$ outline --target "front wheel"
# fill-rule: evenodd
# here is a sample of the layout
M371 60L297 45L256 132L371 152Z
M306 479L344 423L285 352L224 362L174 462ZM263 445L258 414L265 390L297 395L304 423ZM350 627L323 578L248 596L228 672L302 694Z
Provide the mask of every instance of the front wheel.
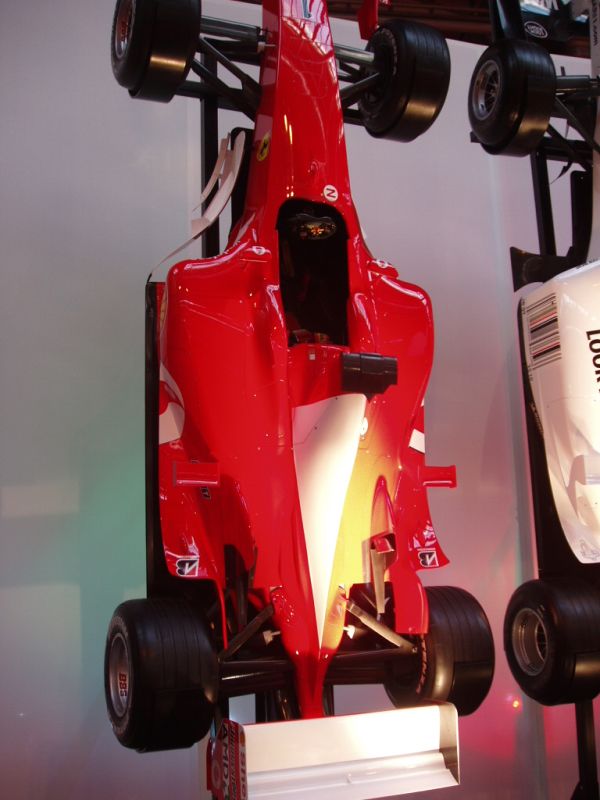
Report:
M211 642L206 624L185 601L173 599L140 599L123 602L115 611L109 625L105 654L105 691L108 713L115 734L121 744L141 752L190 747L206 735L212 722L218 687L218 666L216 652Z
M384 686L388 695L396 707L412 705L426 700L449 701L455 705L460 715L466 715L475 711L485 699L491 685L494 669L494 645L491 630L485 613L475 598L464 590L454 587L426 587L429 610L429 631L418 640L419 661L417 671L408 677L401 664L391 668Z
M111 60L114 76L134 97L167 102L172 98L186 76L197 48L200 26L200 0L118 0L114 14L111 38Z
M369 41L367 49L374 53L374 67L379 75L378 82L364 93L359 101L358 106L364 126L371 136L407 142L413 140L426 131L436 119L444 104L450 80L450 55L445 39L438 31L423 25L394 18L377 29Z
M555 68L548 52L534 43L515 40L503 39L486 49L477 62L470 84L468 102L468 112L472 131L484 149L489 153L522 156L533 153L547 129L554 105L556 82Z
M525 694L541 704L550 705L583 701L593 699L600 690L600 592L585 583L566 580L556 581L532 580L519 587L509 600L504 623L504 645L508 662L513 676Z

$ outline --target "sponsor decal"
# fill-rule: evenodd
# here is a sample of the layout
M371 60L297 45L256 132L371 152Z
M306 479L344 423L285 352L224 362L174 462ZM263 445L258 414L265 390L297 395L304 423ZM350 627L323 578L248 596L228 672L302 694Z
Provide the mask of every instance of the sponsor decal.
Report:
M271 133L267 132L263 137L259 146L257 154L257 160L260 162L264 161L267 157L269 152L270 147Z
M125 672L118 672L118 689L119 695L122 699L126 701L128 696L128 674Z
M176 560L176 574L181 577L197 577L199 568L199 557L181 557Z
M431 522L429 522L423 532L425 543L431 544L436 538L435 532Z
M425 439L424 432L420 431L415 428L412 432L409 442L409 447L418 452L424 454L425 452Z
M531 367L535 369L561 359L561 348L559 332L557 300L555 294L551 294L526 307L526 325L527 341L531 362Z
M218 800L248 800L246 765L245 738L242 726L227 719L222 722L216 737L212 744L210 771L210 790Z
M330 184L323 187L323 194L324 198L330 202L337 202L339 195L338 191L336 187Z
M439 566L438 561L437 553L435 549L422 549L418 551L418 555L419 561L422 567L427 568L433 568Z
M528 20L524 25L526 32L530 35L536 38L544 39L548 37L548 31L539 23L532 20Z
M585 540L581 539L579 543L579 547L580 553L582 558L588 561L592 561L596 562L600 561L600 551L596 548L592 546L587 542Z
M209 488L205 486L204 486L202 487L201 488L201 496L205 499L210 500L211 498L211 493Z
M596 330L586 332L589 348L592 355L592 362L595 373L596 382L600 384L600 329ZM600 391L600 386L598 390Z
M253 253L255 255L260 257L269 254L269 251L265 247L258 245L256 245L249 248L249 252Z

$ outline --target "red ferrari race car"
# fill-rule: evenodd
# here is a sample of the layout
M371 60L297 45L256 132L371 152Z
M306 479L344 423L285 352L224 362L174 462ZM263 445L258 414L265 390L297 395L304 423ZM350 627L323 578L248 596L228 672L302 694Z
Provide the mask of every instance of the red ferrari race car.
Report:
M455 485L454 469L426 465L424 451L424 397L433 359L433 318L426 292L399 279L397 269L373 257L365 245L351 196L344 138L344 121L361 124L374 136L409 141L428 129L442 108L449 81L449 53L443 37L433 30L397 19L378 26L376 1L366 0L359 16L366 51L333 44L324 0L264 0L261 28L202 17L198 0L119 0L113 21L112 60L115 77L135 97L167 101L177 93L238 109L254 122L251 131L237 129L223 145L204 196L209 201L193 232L204 233L232 195L232 226L224 253L174 264L165 279L147 285L147 599L130 600L117 607L109 627L105 663L106 699L115 734L123 745L142 751L189 747L214 728L207 773L215 797L324 796L367 799L457 783L456 713L471 714L485 698L493 676L494 650L489 624L478 602L461 588L424 588L417 573L447 564L433 528L427 501L427 487ZM373 714L334 716L334 685L382 682L397 709ZM257 724L240 726L228 719L228 698L255 694ZM239 63L259 66L259 82L241 69ZM214 64L241 83L237 88L217 74Z

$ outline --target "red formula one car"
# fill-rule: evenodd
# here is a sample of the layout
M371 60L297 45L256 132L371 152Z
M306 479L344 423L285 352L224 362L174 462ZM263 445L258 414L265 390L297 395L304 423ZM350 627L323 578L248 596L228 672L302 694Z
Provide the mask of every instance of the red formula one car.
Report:
M443 38L432 30L396 19L378 27L376 1L363 4L360 30L371 38L365 52L333 44L324 0L264 0L262 28L203 18L193 0L119 0L112 36L113 71L133 96L165 101L177 94L206 98L241 110L254 121L253 131L237 131L223 147L207 192L217 191L197 225L198 235L214 220L233 189L232 228L223 254L174 264L165 281L149 282L147 292L147 513L148 599L128 601L117 607L109 628L105 663L107 707L120 743L141 751L187 747L203 738L215 722L208 773L215 797L282 796L293 786L295 798L326 791L335 797L366 798L452 784L457 781L454 708L472 713L487 695L493 673L494 649L488 621L476 600L459 588L423 588L417 573L447 564L433 528L427 503L427 487L455 485L454 469L429 467L424 458L424 397L433 357L433 322L430 302L424 290L400 280L395 267L374 258L365 245L351 196L344 140L344 121L362 124L375 136L409 141L431 126L444 101L449 79L449 54ZM334 684L383 683L398 710L336 718L333 707ZM227 698L256 694L257 724L240 726L228 720ZM208 64L211 59L241 81L241 89L230 86ZM236 62L258 64L260 83L241 71Z

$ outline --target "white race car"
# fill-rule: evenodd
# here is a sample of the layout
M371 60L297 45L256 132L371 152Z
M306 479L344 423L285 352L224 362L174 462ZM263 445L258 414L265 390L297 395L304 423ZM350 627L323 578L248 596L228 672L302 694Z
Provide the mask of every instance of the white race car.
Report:
M510 598L504 622L504 645L512 674L527 696L548 705L592 700L600 690L600 260L600 208L600 147L595 98L600 94L600 48L597 35L598 3L594 0L555 3L512 0L497 0L492 5L493 44L479 57L469 89L469 117L475 140L491 155L531 155L541 256L511 249L515 290L527 286L519 305L519 333L522 359L539 578L522 584ZM565 257L556 255L547 161L558 160L571 167L571 197L573 209L573 243ZM591 75L558 75L549 52L558 50L569 34L580 30L589 18L591 50ZM552 124L552 117L561 117L578 136L562 135Z
M550 486L564 534L574 554L581 563L600 563L600 260L563 272L535 289L521 301L522 339L530 386L544 441Z

